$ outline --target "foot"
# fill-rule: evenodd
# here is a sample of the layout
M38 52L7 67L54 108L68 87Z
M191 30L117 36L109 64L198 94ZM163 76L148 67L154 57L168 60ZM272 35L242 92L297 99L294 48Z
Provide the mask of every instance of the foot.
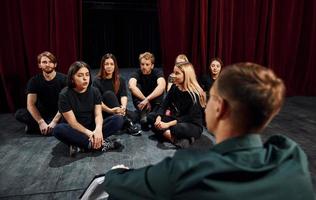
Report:
M118 149L122 146L121 145L118 141L114 139L114 140L105 139L102 145L102 147L101 151L105 151L106 152L112 150Z
M78 153L76 152L79 152L79 148L77 146L71 145L69 147L69 153L70 157L76 157L74 156Z
M174 143L174 144L177 148L184 149L190 147L190 140L185 138L181 139L177 139Z
M133 136L137 136L141 134L141 130L139 129L137 125L136 125L131 121L129 121L126 125L126 129L127 133Z

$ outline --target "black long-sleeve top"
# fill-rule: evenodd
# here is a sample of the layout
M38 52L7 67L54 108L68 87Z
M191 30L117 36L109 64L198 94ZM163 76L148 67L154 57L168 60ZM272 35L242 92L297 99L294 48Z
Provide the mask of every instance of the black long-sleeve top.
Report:
M203 110L200 104L198 96L195 93L196 101L195 103L192 98L189 93L190 92L185 91L181 91L177 86L173 84L166 96L157 113L157 114L161 116L165 113L167 109L170 109L171 111L172 116L179 122L187 122L202 126L203 116Z

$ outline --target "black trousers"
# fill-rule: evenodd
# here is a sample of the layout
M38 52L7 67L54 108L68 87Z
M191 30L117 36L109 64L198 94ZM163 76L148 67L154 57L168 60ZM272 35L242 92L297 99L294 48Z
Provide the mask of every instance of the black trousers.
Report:
M203 131L203 127L193 123L187 122L178 122L176 125L169 128L172 136L176 139L188 139L192 138L192 137L196 139L200 137ZM157 115L153 113L150 113L148 118L149 120L148 121L152 126L152 131L157 134L161 134L165 131L156 129L154 125ZM174 120L176 119L175 117L163 115L161 119L161 121L165 122L169 122Z
M18 109L15 114L15 118L20 122L21 122L27 125L28 129L27 133L33 133L40 134L40 131L38 123L35 120L32 116L27 109L23 108L22 109ZM41 114L43 118L47 124L50 123L54 116L46 116Z

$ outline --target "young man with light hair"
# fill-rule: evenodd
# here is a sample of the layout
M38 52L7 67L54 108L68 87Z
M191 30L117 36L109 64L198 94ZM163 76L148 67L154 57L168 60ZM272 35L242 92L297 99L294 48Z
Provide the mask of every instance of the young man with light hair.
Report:
M136 70L131 76L129 83L129 88L131 92L134 106L140 115L140 121L143 130L148 130L147 123L147 115L151 112L153 112L157 110L159 106L163 99L163 96L166 85L166 82L164 78L161 70L154 68L155 59L153 54L149 52L146 52L139 55L140 69Z

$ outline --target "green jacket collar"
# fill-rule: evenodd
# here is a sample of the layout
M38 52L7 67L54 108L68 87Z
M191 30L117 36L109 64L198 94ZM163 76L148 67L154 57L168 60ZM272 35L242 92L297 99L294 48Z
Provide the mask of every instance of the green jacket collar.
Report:
M247 135L236 137L234 137L226 140L216 145L212 148L212 150L221 154L224 154L228 152L240 150L255 148L259 148L263 147L263 144L261 138L259 134L245 134Z

